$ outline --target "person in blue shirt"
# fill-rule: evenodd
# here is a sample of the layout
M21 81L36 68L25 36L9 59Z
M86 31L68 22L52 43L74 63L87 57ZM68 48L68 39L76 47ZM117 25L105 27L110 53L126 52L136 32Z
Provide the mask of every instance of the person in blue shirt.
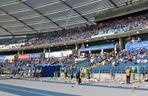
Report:
M76 79L78 84L82 83L81 82L80 73L80 69L77 69L76 72Z

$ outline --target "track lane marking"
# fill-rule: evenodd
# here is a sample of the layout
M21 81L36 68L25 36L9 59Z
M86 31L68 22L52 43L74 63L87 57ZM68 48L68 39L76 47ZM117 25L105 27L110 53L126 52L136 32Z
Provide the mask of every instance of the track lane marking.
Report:
M52 95L41 93L30 91L21 89L8 87L0 85L0 88L3 88L13 90L25 92L38 95L45 96L54 96L56 95Z

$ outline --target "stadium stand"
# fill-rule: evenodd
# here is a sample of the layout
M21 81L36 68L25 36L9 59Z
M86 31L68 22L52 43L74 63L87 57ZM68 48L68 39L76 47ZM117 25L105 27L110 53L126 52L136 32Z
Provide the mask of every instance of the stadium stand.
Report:
M27 40L27 42L17 43L18 44L2 45L0 46L2 50L3 49L7 49L20 48L26 46L32 46L42 44L52 44L64 42L69 41L74 41L78 40L85 39L93 38L107 35L111 35L112 34L125 32L148 28L148 15L146 12L145 14L141 14L136 16L131 16L120 19L117 19L113 21L109 21L104 23L101 23L97 25L93 25L84 27L79 27L71 29L59 31L47 33L39 35Z
M34 16L29 18L22 15L13 8L10 10L12 6L6 5L1 7L8 6L8 9L2 8L2 15L0 13L0 19L2 18L2 22L0 21L0 29L9 33L9 36L5 35L0 38L0 72L1 74L17 76L22 77L42 77L47 76L54 77L57 71L58 77L62 68L69 75L73 74L76 78L76 73L81 73L88 79L93 78L97 78L93 75L98 74L118 74L125 75L125 71L127 67L131 67L132 73L139 74L148 74L148 35L147 37L148 29L148 14L147 9L131 13L117 17L109 18L104 20L91 22L85 14L81 14L80 10L78 11L70 7L68 10L72 10L70 14L78 16L78 20L66 16L65 24L60 24L60 20L59 16L52 14L46 14L44 7L48 6L52 0L49 0L48 4L44 6L39 6L42 8L33 8L37 5L30 0L24 1L18 0L15 5L20 4L25 6L30 9L34 12L41 16ZM69 23L77 21L82 21L83 18L86 22L80 26L76 26L70 27ZM112 3L111 0L105 0L99 1L95 1L104 3L110 1L111 5L117 8L119 7L118 4ZM5 17L1 17L3 14L12 17L12 21L4 21ZM74 0L60 0L56 3L63 2L64 6L67 5L66 1L70 3ZM128 2L123 3L127 6L137 1L132 0ZM50 23L57 26L54 28L50 28ZM18 22L22 24L14 26ZM7 25L3 22L11 23ZM20 32L18 34L17 26ZM52 20L55 16L57 19ZM112 0L114 1L118 2L118 0ZM11 25L14 21L14 25ZM48 28L50 30L44 30ZM29 32L24 34L23 32ZM11 54L12 51L15 54ZM79 0L76 1L80 3ZM39 1L42 3L44 1ZM41 76L41 71L43 72ZM59 14L60 13L54 13Z

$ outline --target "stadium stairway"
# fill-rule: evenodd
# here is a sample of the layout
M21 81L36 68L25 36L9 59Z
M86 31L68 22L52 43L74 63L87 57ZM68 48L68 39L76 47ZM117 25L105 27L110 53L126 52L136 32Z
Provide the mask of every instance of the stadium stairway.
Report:
M113 58L114 57L110 57L106 59L105 59L100 62L98 62L94 64L92 64L92 68L102 65L103 65L112 60Z

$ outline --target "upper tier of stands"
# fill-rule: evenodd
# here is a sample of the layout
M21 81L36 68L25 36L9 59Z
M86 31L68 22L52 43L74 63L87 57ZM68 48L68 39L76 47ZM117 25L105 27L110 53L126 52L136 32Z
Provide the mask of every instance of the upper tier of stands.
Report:
M95 25L87 26L83 27L79 27L71 29L54 32L46 33L41 34L30 39L25 42L14 44L4 45L0 45L0 49L7 49L18 48L26 46L32 46L42 44L52 44L64 42L71 41L76 41L78 40L92 38L102 36L107 34L111 34L125 32L131 31L135 30L148 28L148 13L146 13L142 14L133 16L123 17L125 18L116 19L113 21L109 21Z

